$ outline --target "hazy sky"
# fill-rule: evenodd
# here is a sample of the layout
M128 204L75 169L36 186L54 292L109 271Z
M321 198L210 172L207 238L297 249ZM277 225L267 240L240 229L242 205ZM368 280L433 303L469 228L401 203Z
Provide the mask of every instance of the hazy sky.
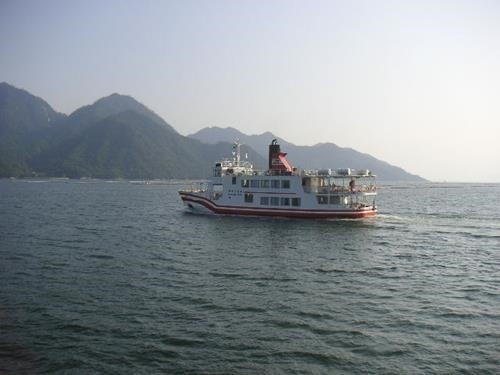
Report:
M250 135L270 131L296 144L310 145L321 142L331 142L365 152L435 181L500 181L500 1L332 1L213 1L46 1L0 0L0 79L46 99L56 110L67 113L114 92L131 95L155 111L184 135L206 126L233 126Z

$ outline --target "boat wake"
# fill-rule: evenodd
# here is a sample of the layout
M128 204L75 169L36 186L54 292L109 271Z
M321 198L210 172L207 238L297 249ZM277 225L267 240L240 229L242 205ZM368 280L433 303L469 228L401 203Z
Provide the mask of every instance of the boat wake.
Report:
M377 216L377 220L379 220L389 222L408 222L409 220L409 218L396 215L386 214L382 214L380 212Z

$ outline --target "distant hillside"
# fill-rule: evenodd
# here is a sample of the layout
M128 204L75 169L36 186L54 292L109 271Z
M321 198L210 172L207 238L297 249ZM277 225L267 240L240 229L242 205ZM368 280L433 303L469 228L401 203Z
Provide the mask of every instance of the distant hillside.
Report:
M98 178L166 178L173 177L173 169L177 167L182 171L194 163L193 156L185 154L176 138L181 137L154 121L143 113L139 113L132 110L125 110L88 124L79 133L68 138L33 158L32 164L36 170L43 171L49 175L75 177L86 176ZM185 172L180 172L176 177L188 177ZM183 154L182 160L178 160L177 154ZM176 166L168 165L175 162Z
M30 170L28 159L40 149L47 140L48 132L66 118L66 115L54 111L50 105L40 98L32 95L26 91L9 85L3 81L0 85L0 176L12 176L29 174Z
M78 134L50 149L33 160L33 164L37 170L45 170L48 175L57 176L79 177L140 179L169 178L204 178L210 173L214 161L230 154L232 146L228 143L221 143L213 145L207 145L180 135L143 113L128 110L107 117L88 126Z
M130 96L115 93L97 100L94 104L84 106L76 110L68 117L68 122L72 125L68 127L71 128L75 131L80 131L86 127L112 115L118 114L127 111L132 111L143 115L151 120L151 121L163 126L170 131L176 132L174 128L166 122L159 116L151 110Z
M129 96L115 94L99 99L95 103L79 108L68 116L54 111L48 103L24 90L16 88L6 83L0 83L0 177L53 176L142 179L165 178L204 178L210 173L214 162L222 158L231 156L231 144L236 138L245 144L242 150L260 169L267 166L267 146L272 139L277 137L270 133L249 136L233 128L205 128L190 137L185 137L176 132L174 128L145 106ZM423 179L371 156L352 149L339 147L332 143L319 144L314 146L297 146L280 139L284 151L288 152L291 163L302 168L339 168L372 169L382 180L418 181Z
M260 153L262 157L267 158L268 146L270 142L273 138L278 138L283 150L289 154L288 157L292 164L298 167L306 169L321 168L340 168L371 169L381 180L392 181L426 181L421 177L407 172L401 168L380 160L370 155L362 153L350 148L343 148L331 143L323 143L312 146L298 146L291 143L268 132L258 135L247 135L233 128L207 127L189 136L202 142L211 143L238 139Z
M129 96L114 94L98 100L94 103L78 109L69 116L57 113L44 101L24 91L4 83L0 87L0 177L47 176L141 179L168 178L204 178L210 173L215 161L231 155L232 145L228 143L206 144L181 135L161 118L145 106ZM243 152L250 154L254 162L262 168L266 161L248 146L243 148Z

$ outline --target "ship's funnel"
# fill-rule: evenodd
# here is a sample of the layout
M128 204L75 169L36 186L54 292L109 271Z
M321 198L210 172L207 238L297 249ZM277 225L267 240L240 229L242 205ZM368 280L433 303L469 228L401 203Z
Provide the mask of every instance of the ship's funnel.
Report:
M286 159L287 153L281 152L280 146L275 138L269 146L269 169L272 173L277 174L286 174L292 173L293 168Z
M276 139L273 139L271 144L269 146L269 157L268 162L269 170L272 170L273 168L273 160L278 158L278 156L280 153L280 145L278 144Z

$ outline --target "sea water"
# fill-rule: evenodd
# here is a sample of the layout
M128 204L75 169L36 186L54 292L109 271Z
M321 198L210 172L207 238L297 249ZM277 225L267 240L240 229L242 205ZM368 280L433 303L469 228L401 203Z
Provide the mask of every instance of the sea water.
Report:
M95 181L0 180L0 373L139 373L234 374L429 373L500 373L500 184L384 184L378 191L379 216L370 219L320 221L202 216L185 213L177 193L187 182L171 181L153 184Z

